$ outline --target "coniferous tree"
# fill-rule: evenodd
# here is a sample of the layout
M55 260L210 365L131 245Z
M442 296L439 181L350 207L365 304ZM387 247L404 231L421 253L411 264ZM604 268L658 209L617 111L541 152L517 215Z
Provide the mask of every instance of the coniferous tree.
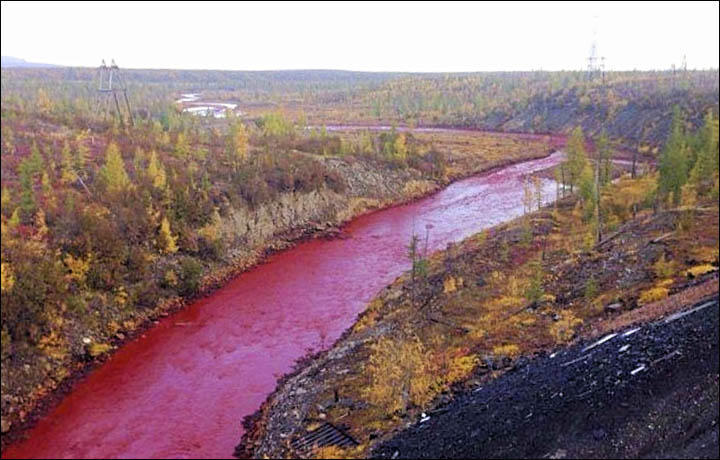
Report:
M37 207L34 188L35 184L35 177L43 171L44 166L44 162L36 144L32 143L31 154L20 163L19 168L19 180L21 189L20 200L20 208L23 219L28 220L34 215Z
M587 161L587 157L584 144L584 137L582 129L579 125L573 130L567 143L567 167L571 194L573 192L574 186L578 185L586 165Z
M695 186L697 193L701 195L706 194L711 187L718 174L718 119L713 117L712 113L709 111L705 118L705 122L698 135L699 141L697 145L696 161L691 171L689 180Z
M240 121L234 121L230 128L227 141L227 154L231 164L237 169L240 164L246 161L248 153L248 143L249 139L247 131L244 124Z
M87 136L83 134L76 136L76 147L74 151L73 160L73 164L75 171L78 175L82 177L86 177L85 169L89 154L89 150L85 144Z
M119 193L129 188L131 184L129 177L125 168L125 165L117 145L111 142L108 146L106 153L105 164L100 170L99 174L101 181L107 192L111 194Z
M177 237L171 234L170 225L167 217L163 217L159 230L158 240L158 244L159 248L162 253L171 254L177 252L178 249L177 244Z
M675 205L680 204L682 186L687 182L687 168L688 148L683 126L683 122L679 110L676 106L673 111L673 117L670 135L661 153L659 161L659 198L666 199L672 195L672 200Z
M177 157L184 159L188 157L190 153L190 145L187 139L187 136L184 131L180 131L177 136L175 146L174 152Z
M596 148L597 152L596 159L598 163L598 168L599 184L602 186L610 182L612 170L612 151L608 137L604 129L603 129L597 139L596 144Z
M404 134L401 133L397 135L393 144L393 148L395 156L400 159L405 159L407 155L408 151L406 143L406 139Z
M595 213L596 199L595 200L596 192L596 186L594 170L589 163L586 163L580 176L578 186L579 192L583 202L584 217L585 221L591 219Z
M156 151L151 151L150 157L147 168L147 174L151 181L153 185L156 189L164 189L166 185L166 175L165 168L157 157Z
M61 182L65 184L69 184L73 182L75 178L75 175L73 171L73 160L72 155L68 141L65 141L61 153Z

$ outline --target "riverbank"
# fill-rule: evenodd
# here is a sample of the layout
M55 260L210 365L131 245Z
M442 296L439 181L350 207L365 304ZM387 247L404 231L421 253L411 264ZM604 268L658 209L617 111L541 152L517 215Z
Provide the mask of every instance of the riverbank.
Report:
M642 212L635 218L624 217L601 245L593 246L591 228L582 223L576 199L568 198L558 202L555 209L542 210L477 235L430 258L427 274L414 284L407 273L383 290L330 350L307 359L287 376L258 412L245 420L246 432L235 454L242 457L323 456L363 457L407 427L453 401L456 391L484 386L531 355L549 352L566 344L585 341L669 315L717 293L717 205L697 211ZM327 423L339 428L358 442L355 449L339 449L331 445L317 452L301 441ZM628 184L622 181L612 186L611 196L622 195ZM411 457L416 451L404 444ZM442 456L456 455L447 449Z
M241 221L255 223L242 230L255 238L256 245L248 251L236 253L232 263L216 267L211 274L205 277L201 285L200 294L206 295L240 273L268 258L270 254L292 246L304 239L336 233L339 226L356 217L372 210L418 199L461 177L463 167L469 175L478 170L495 168L529 158L546 156L548 151L545 143L532 144L525 141L511 144L507 142L502 143L503 155L489 155L487 150L480 149L470 156L463 153L456 154L456 158L450 157L450 167L457 163L454 173L437 182L428 181L422 182L403 176L402 171L394 172L375 166L373 171L361 163L354 162L350 163L339 158L322 158L349 181L351 192L345 197L329 192L308 194L278 202L275 206L256 210L254 216L245 216ZM179 298L152 311L145 320L137 322L134 328L115 331L103 342L110 345L106 353L78 362L73 370L54 391L48 392L39 398L39 405L25 413L25 421L13 424L3 436L3 445L16 438L62 400L76 382L83 381L90 370L101 368L107 357L115 355L113 348L123 349L128 346L146 341L145 332L152 332L153 327L164 328L170 322L181 324L187 321L173 319L173 311L185 311L185 303ZM222 224L221 234L230 235L236 225L232 218ZM424 183L425 187L417 186Z

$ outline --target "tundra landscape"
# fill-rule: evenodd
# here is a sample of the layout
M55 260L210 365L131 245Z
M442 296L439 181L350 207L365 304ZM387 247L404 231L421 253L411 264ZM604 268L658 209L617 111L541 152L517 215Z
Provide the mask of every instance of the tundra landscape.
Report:
M717 64L696 69L683 65L636 70L606 68L593 43L579 70L376 71L346 70L212 70L138 67L91 55L101 66L69 65L40 56L3 57L1 74L2 376L2 458L379 458L718 458L718 443L719 89ZM3 2L3 17L20 14ZM701 31L718 42L718 27ZM35 18L49 14L30 7Z

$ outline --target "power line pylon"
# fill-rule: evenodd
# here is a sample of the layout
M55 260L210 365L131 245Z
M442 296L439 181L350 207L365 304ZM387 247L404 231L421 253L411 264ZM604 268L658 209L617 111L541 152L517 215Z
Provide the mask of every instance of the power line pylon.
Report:
M587 68L587 78L592 79L598 74L602 75L604 81L605 57L598 56L597 22L598 18L595 16L593 27L593 38L591 44L589 55L587 59L588 63Z
M112 108L114 102L115 113L122 127L124 127L124 117L120 102L118 99L118 93L122 93L127 113L127 118L131 126L134 126L134 121L127 93L127 88L118 67L113 59L110 66L107 66L103 58L101 65L98 70L96 81L97 85L97 94L96 113L103 112L106 118L108 113Z

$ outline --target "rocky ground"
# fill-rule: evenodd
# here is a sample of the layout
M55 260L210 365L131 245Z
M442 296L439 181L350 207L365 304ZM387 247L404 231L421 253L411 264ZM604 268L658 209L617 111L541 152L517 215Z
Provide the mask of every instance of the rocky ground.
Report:
M372 455L381 458L623 458L632 457L655 458L718 458L718 296L697 303L687 310L639 327L633 327L605 336L594 342L585 342L527 361L520 361L506 374L488 383L457 394L449 404L440 407L374 450Z

